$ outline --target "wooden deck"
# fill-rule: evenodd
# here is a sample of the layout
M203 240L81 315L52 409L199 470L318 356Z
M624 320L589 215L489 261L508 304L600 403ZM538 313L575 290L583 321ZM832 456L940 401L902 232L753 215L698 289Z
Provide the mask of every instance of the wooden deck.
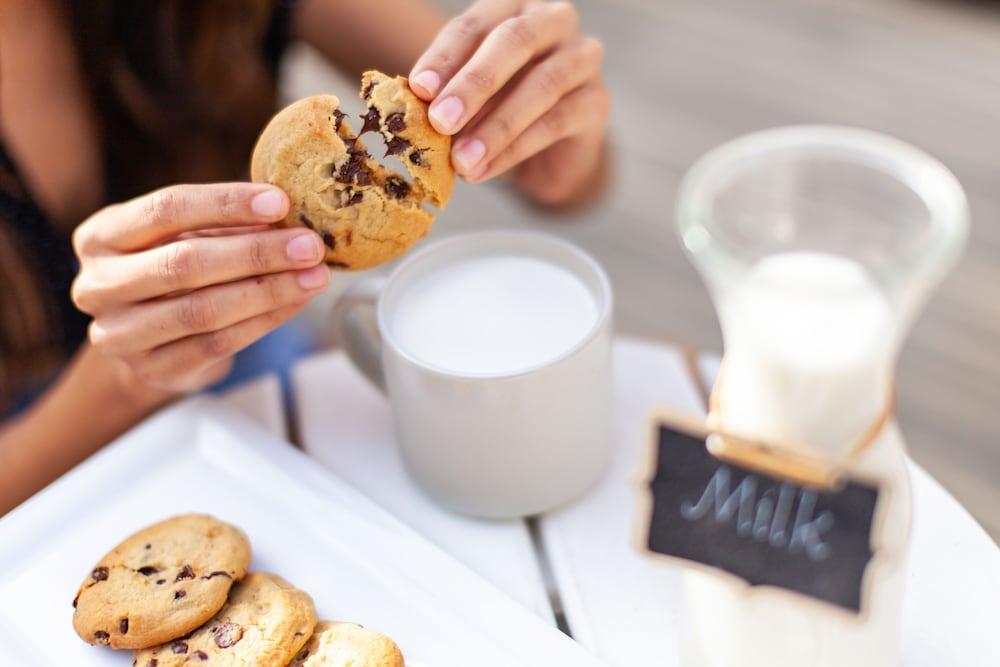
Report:
M500 185L462 187L434 229L433 236L480 228L530 226L565 236L592 252L607 268L616 289L618 329L663 336L685 344L720 351L721 339L713 310L700 281L683 254L673 231L673 193L685 169L706 150L733 137L766 127L800 123L850 124L890 133L924 148L951 167L968 190L973 214L972 236L963 262L935 296L908 341L899 366L899 421L915 457L975 515L996 539L1000 538L1000 220L1000 8L987 3L921 0L577 0L587 30L601 37L607 44L606 78L612 91L616 175L612 190L600 205L576 217L556 219L538 213ZM352 99L358 85L327 72L310 52L296 49L287 61L285 92L290 97L331 90ZM454 9L465 3L451 0L442 4Z

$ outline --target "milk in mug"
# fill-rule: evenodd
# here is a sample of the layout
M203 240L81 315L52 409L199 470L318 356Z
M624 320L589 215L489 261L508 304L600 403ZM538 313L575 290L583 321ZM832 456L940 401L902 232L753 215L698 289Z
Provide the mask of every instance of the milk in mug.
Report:
M528 256L506 255L488 255L455 262L418 277L401 288L388 326L394 339L401 349L417 360L453 373L479 375L497 375L521 372L559 357L584 341L597 322L600 311L592 292L570 271L556 264Z

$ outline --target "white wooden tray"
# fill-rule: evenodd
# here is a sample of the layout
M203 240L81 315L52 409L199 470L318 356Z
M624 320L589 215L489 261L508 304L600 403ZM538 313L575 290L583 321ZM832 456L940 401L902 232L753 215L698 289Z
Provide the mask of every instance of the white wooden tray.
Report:
M105 449L0 521L0 665L130 665L131 653L87 646L76 637L71 626L71 600L81 579L108 549L136 529L170 515L190 511L208 512L242 527L249 534L254 550L252 569L276 572L312 595L322 618L351 620L387 633L399 643L411 666L599 665L598 661L579 646L412 531L299 452L210 399L196 399L158 415Z

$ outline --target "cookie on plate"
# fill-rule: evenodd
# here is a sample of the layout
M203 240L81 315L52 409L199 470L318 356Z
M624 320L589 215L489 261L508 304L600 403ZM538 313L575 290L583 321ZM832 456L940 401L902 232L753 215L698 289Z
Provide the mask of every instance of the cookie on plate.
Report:
M157 646L136 652L133 664L139 667L170 667L204 663L216 666L284 667L302 648L309 639L316 624L316 612L310 596L276 575L254 572L232 588L228 603L204 625L189 635Z
M131 649L148 647L185 634L205 622L224 605L231 586L245 576L250 559L250 546L244 532L211 516L191 514L174 517L145 528L124 540L97 563L80 587L74 600L73 626L79 636L88 643Z
M365 144L352 129L335 95L322 95L304 98L283 109L269 123L258 139L251 161L251 177L256 182L268 182L283 188L291 199L289 213L279 226L306 226L318 232L326 245L325 261L333 268L351 270L371 268L400 256L428 232L435 215L423 207L429 203L441 208L447 203L455 178L450 162L451 138L436 133L428 122L424 103L409 90L406 80L369 72L365 75L372 104L360 132L379 132L386 143L386 154L399 157L409 173L411 180L385 167L371 157Z
M398 647L389 637L354 623L322 621L317 624L313 635L309 641L290 663L288 667L404 667L404 659Z

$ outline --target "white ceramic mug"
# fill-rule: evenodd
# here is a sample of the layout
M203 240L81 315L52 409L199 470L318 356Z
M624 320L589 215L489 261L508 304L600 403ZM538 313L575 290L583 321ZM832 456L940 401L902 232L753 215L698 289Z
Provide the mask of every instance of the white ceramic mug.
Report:
M433 243L410 255L387 277L361 278L338 300L333 313L335 335L354 363L390 400L401 454L410 473L425 490L445 506L464 513L493 518L526 516L546 511L577 497L595 482L607 465L612 441L612 370L611 366L612 294L608 278L594 259L573 245L546 234L516 231L490 231L454 237ZM597 316L589 330L581 331L577 342L540 363L511 372L465 373L441 368L418 358L402 347L390 326L401 288L428 273L464 260L494 256L526 257L556 266L575 276L595 300Z

